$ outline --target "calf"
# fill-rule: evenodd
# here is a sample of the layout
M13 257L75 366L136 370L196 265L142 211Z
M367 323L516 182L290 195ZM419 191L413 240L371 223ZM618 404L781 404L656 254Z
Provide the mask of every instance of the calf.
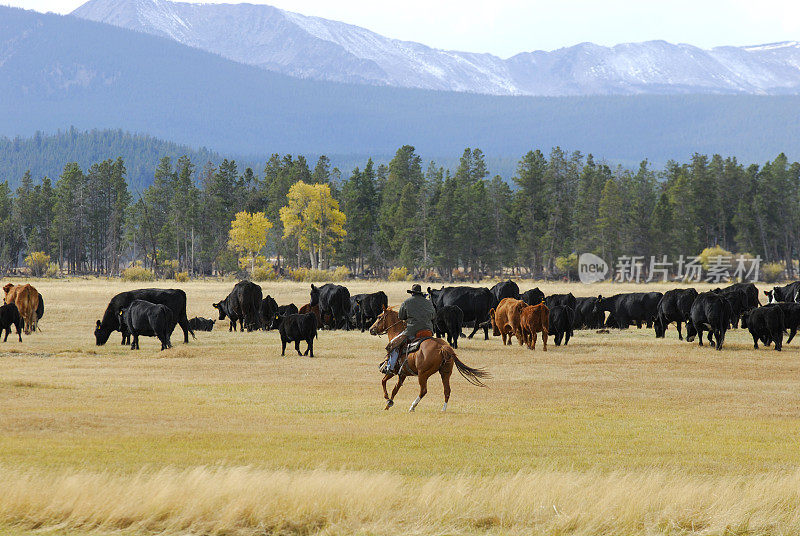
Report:
M697 291L693 288L686 289L674 289L666 292L658 304L656 318L654 322L654 326L656 338L664 338L669 324L675 322L679 336L679 340L683 340L681 329L681 324L689 321L690 317L691 306L698 295Z
M189 320L189 327L194 331L204 331L209 332L213 331L215 320L203 318L204 317L195 317Z
M288 304L289 305L278 306L277 311L277 316L286 316L290 314L298 314L299 311L296 305L292 303Z
M703 330L709 331L708 342L713 344L713 339L716 338L716 349L721 350L732 315L732 308L727 299L720 295L710 292L701 293L694 301L690 311L690 320L687 324L687 342L693 342L695 336L699 336L699 346L703 345Z
M24 322L16 306L13 303L0 306L0 332L5 331L3 342L7 341L8 336L11 332L11 325L15 326L19 341L22 342L21 333Z
M260 314L263 330L269 330L273 328L277 313L278 307L276 300L269 295L261 300L260 309Z
M166 305L153 303L142 300L135 300L121 312L121 323L132 337L131 350L139 350L139 336L155 336L161 341L161 351L171 347L169 327L173 325L172 312Z
M296 351L300 355L314 357L313 348L313 341L317 334L317 316L313 313L305 314L292 314L279 318L277 322L281 340L282 350L281 356L285 356L285 351L287 343L294 342ZM307 347L305 353L300 353L300 341L306 341Z
M754 348L758 350L758 341L760 340L766 346L774 342L776 351L781 351L782 347L784 327L785 328L784 314L781 308L776 305L768 305L770 306L761 307L754 309L747 314L746 323L747 327L754 341Z
M568 306L562 305L557 305L549 309L549 316L548 333L554 337L555 345L559 347L563 338L565 347L573 333L572 327L574 319L574 310Z
M543 347L543 351L547 351L547 343L549 324L549 310L543 302L536 305L526 306L520 314L520 321L525 343L529 349L534 351L538 332L542 332Z
M489 313L494 336L501 336L503 345L511 345L511 334L516 336L520 345L524 344L520 321L520 312L527 306L523 301L512 298L503 298L496 309L491 309Z
M448 342L453 349L458 348L458 340L461 335L461 331L463 323L463 313L459 307L454 305L438 308L434 320L434 330L437 337L446 336Z

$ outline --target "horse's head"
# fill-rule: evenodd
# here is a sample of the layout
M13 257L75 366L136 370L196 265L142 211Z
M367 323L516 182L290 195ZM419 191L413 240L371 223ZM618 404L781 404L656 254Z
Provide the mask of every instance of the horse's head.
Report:
M369 331L371 335L378 335L386 333L394 326L400 322L398 312L391 308L384 307L384 309L371 326Z

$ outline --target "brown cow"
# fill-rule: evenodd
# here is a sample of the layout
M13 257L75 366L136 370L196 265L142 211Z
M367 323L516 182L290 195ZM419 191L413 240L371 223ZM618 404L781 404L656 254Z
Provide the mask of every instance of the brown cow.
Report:
M5 292L5 304L14 303L16 306L24 322L24 331L27 336L36 328L37 316L36 311L39 304L39 294L37 290L29 284L21 285L15 285L8 283L2 288Z
M511 345L511 334L515 335L520 345L524 344L524 339L520 322L520 314L526 305L523 301L512 298L503 298L495 309L489 311L492 324L494 336L502 336L503 345Z
M297 313L302 314L314 313L316 317L318 326L322 326L322 320L319 305L304 304Z
M542 332L543 347L543 351L547 351L547 344L549 320L549 308L543 303L525 307L521 313L521 318L522 330L525 342L529 349L534 350L537 339L537 332Z

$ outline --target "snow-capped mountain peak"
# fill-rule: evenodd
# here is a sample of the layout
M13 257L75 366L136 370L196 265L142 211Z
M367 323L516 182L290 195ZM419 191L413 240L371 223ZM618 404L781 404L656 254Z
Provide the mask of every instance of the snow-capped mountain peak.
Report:
M566 95L668 93L728 93L767 94L800 92L800 42L795 41L743 47L722 47L706 50L686 44L671 44L665 41L620 44L612 47L583 43L549 52L542 51L524 52L507 59L492 55L433 49L423 44L388 38L358 26L281 10L270 6L246 4L196 4L157 0L91 0L72 12L75 16L166 37L187 45L216 53L232 60L299 77L345 82L507 95Z

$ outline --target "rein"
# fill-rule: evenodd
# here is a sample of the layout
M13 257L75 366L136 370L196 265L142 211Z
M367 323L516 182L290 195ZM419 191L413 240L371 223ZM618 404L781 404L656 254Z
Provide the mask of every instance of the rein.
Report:
M380 336L384 334L387 334L390 329L395 326L401 323L406 322L402 320L398 320L398 321L393 324L392 324L376 334Z

